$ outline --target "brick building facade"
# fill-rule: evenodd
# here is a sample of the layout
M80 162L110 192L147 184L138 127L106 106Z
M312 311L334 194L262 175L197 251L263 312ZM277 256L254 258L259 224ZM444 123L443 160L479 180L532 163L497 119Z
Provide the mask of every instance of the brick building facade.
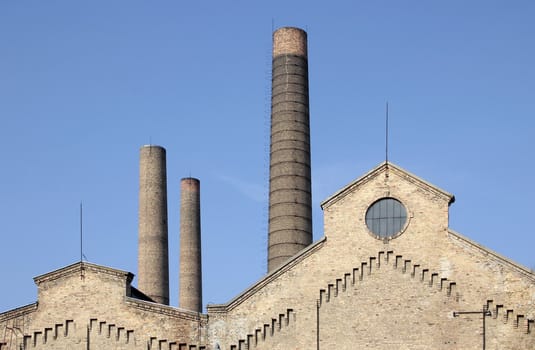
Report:
M454 200L452 195L391 163L384 162L322 202L324 214L324 236L272 269L262 279L227 303L220 305L208 305L206 314L159 303L131 285L133 274L83 261L37 277L38 299L36 303L0 313L0 350L29 349L208 349L212 350L255 349L481 349L484 343L487 349L535 349L535 273L449 229L449 207Z

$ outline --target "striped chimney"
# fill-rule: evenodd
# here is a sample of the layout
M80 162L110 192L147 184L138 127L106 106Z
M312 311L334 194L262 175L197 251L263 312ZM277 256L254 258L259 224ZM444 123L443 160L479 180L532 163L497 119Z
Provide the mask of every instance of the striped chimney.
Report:
M156 302L169 305L169 282L167 200L166 157L166 151L164 147L153 145L147 145L140 148L139 218L138 227L138 288Z
M312 243L311 175L308 78L307 33L299 28L285 27L275 31L273 35L272 82L271 124L269 198L268 272L273 271L298 252Z
M179 307L196 312L202 312L202 277L201 254L201 232L200 209L200 183L198 179L188 177L181 180L180 221L180 263L179 286Z

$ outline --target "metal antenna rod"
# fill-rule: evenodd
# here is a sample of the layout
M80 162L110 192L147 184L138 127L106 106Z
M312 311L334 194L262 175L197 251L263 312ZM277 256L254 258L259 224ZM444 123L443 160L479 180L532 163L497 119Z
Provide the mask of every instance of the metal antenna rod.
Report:
M83 255L83 211L82 200L80 203L80 277L83 282L85 276L84 275Z
M387 164L388 162L388 152L389 126L389 115L388 102L386 102L386 116L385 135L385 158Z
M80 203L80 262L84 261L83 260L83 211L82 200Z

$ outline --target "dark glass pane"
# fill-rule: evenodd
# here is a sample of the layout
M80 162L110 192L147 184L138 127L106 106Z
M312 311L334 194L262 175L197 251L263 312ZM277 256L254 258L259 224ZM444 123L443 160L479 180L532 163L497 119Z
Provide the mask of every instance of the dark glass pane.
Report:
M407 216L405 207L400 203L399 202L400 213L399 217L404 219L405 222Z
M378 219L380 216L380 210L379 206L374 206L372 210L372 219Z
M380 218L383 218L387 216L387 201L381 201L377 204L379 204L380 210Z
M388 235L389 236L394 234L395 232L396 234L394 223L395 223L395 219L392 217L388 217L387 219L386 217L387 223L387 230L386 235Z
M371 205L366 214L365 220L368 227L372 232L381 238L390 237L401 231L405 225L407 216L405 207L397 200L393 198L384 198Z
M386 216L388 218L393 216L393 202L389 199L385 202L387 207Z
M401 206L399 205L394 205L394 211L393 216L396 217L401 217ZM397 204L396 202L395 204Z
M386 236L387 234L387 223L385 218L379 218L380 226L378 234L381 236Z
M393 232L396 233L400 231L401 231L402 227L402 222L399 218L395 218L397 219L394 219L394 225Z
M372 232L380 232L380 221L379 219L375 219L374 221L373 219L373 223L374 231Z

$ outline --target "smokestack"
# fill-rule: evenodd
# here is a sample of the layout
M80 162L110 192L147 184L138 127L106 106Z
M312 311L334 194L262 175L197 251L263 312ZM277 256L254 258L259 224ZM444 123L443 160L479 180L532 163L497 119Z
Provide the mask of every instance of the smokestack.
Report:
M180 224L180 264L179 287L179 307L189 310L198 312L202 312L202 277L201 254L201 233L200 210L200 183L198 179L192 178L183 178L181 181Z
M299 28L284 27L275 31L273 36L272 85L270 164L268 268L271 272L298 252L312 243L311 175L310 160L310 141L308 79L307 33Z
M139 221L138 232L139 236L138 249L138 288L156 302L168 305L169 299L168 239L167 202L166 157L166 148L153 145L147 145L140 148L140 173L139 196Z

